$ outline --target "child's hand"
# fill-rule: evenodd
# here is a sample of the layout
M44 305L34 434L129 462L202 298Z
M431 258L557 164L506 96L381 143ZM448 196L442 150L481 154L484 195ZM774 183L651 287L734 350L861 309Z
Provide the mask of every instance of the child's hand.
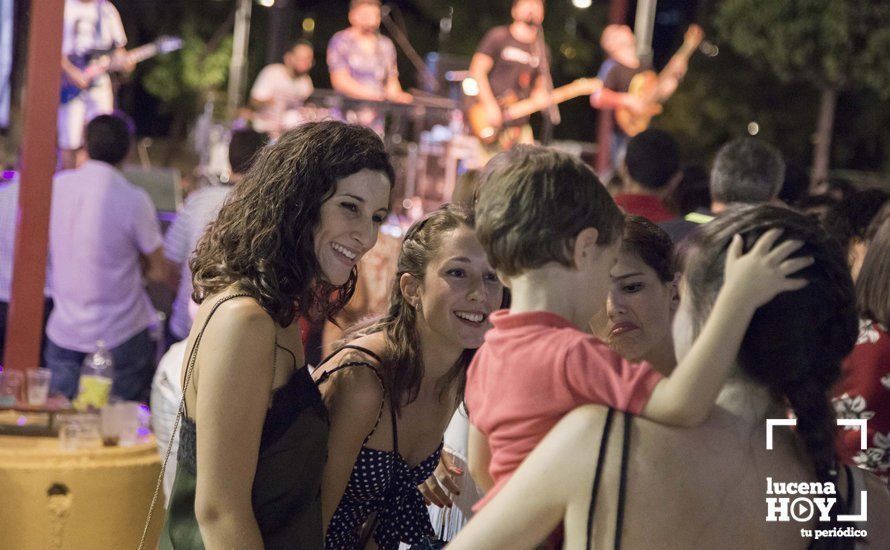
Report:
M787 277L814 263L812 256L788 258L803 245L803 241L787 240L774 247L773 246L782 233L782 229L772 229L761 235L748 253L743 254L743 238L738 234L734 236L727 250L724 281L724 291L731 293L736 303L749 306L755 309L767 303L782 292L801 289L809 283L806 279L795 279Z

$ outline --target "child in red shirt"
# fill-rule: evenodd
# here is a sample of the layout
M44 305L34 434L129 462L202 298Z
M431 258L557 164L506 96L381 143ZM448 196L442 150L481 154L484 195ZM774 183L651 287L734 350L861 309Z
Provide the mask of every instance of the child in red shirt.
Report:
M755 310L781 292L802 288L807 282L786 277L813 262L811 258L788 258L802 243L790 240L773 247L781 232L769 231L743 256L741 239L736 235L728 251L724 281L711 314L693 347L669 378L663 378L647 365L629 365L602 343L582 330L605 302L610 285L610 269L616 263L624 217L591 169L573 157L540 147L520 146L495 158L486 169L477 206L477 235L491 262L512 295L511 308L491 315L493 326L469 368L465 396L470 417L469 472L486 494L477 509L491 499L535 446L562 417L577 406L589 403L603 404L670 425L695 427L707 418L735 360L742 339Z

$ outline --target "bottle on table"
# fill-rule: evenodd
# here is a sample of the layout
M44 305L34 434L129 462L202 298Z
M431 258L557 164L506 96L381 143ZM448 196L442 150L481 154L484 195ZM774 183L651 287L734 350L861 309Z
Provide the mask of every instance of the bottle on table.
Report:
M79 382L78 394L73 403L78 410L98 410L107 405L110 397L114 370L114 363L113 358L104 341L98 340L95 352L86 356L83 362Z

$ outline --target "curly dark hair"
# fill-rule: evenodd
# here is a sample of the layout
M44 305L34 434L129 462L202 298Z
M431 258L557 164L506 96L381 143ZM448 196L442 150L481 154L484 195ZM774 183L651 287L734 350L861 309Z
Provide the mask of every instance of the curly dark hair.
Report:
M276 143L264 147L243 179L234 186L215 221L205 231L189 264L193 275L194 291L192 297L198 303L234 284L254 297L279 325L288 326L298 314L331 317L349 301L355 288L356 268L345 285L336 287L322 281L321 269L314 251L314 231L319 222L321 205L336 192L336 182L364 169L384 172L392 186L395 180L394 171L381 139L369 128L332 121L305 124L284 134Z
M841 374L841 361L853 348L859 332L852 279L840 246L810 217L785 208L762 205L733 208L696 232L685 259L686 294L693 311L694 334L698 334L709 314L723 281L726 250L735 234L742 235L745 251L749 250L763 233L773 228L783 229L782 240L795 239L805 243L793 256L812 256L815 262L794 275L807 279L808 285L801 289L780 294L756 310L742 342L737 360L740 370L753 381L768 388L777 399L786 401L797 417L797 433L804 445L820 482L836 482L838 463L835 447L836 424L828 393ZM822 539L809 548L844 548L846 539ZM832 528L833 522L819 522L818 529ZM846 504L839 500L840 514Z

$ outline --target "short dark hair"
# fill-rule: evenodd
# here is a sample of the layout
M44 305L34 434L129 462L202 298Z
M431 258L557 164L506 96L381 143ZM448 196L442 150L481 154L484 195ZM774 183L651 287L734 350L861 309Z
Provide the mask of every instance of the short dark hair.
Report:
M676 271L676 264L674 258L674 245L670 236L661 228L643 216L626 215L621 250L621 252L635 255L654 271L662 283L667 283L673 281Z
M371 5L381 7L381 3L380 0L351 0L349 4L349 12L356 8L362 5Z
M550 262L557 262L568 267L573 265L569 249L574 238L585 228L592 227L598 230L597 244L609 245L619 237L623 228L624 216L590 167L570 155L542 147L520 145L493 158L485 168L476 207L477 235L493 267L505 276L515 276L526 270L540 267Z
M713 200L725 203L743 203L754 204L768 202L777 196L782 186L785 173L785 165L781 154L775 147L764 141L753 138L746 137L735 139L724 145L717 154L711 172L710 189Z
M677 143L669 133L661 130L649 129L634 136L628 143L624 161L629 176L636 182L648 189L656 190L666 187L673 176L679 171L680 165L679 152Z
M285 52L291 52L299 46L305 46L310 48L314 53L314 47L313 43L306 39L300 38L290 42Z
M247 128L233 132L229 144L228 158L233 173L242 174L247 172L258 152L268 141L268 135L256 131L252 129Z
M880 189L868 189L850 193L842 200L831 208L825 217L824 226L826 230L840 245L844 250L848 250L853 239L866 240L866 235L869 225L890 197L888 193Z
M85 135L85 142L89 158L107 163L115 166L127 157L130 147L131 134L128 122L118 115L104 114L93 118L87 125Z
M857 310L862 317L881 324L886 327L890 327L890 271L890 218L886 218L877 228L873 237L870 242L855 284Z

